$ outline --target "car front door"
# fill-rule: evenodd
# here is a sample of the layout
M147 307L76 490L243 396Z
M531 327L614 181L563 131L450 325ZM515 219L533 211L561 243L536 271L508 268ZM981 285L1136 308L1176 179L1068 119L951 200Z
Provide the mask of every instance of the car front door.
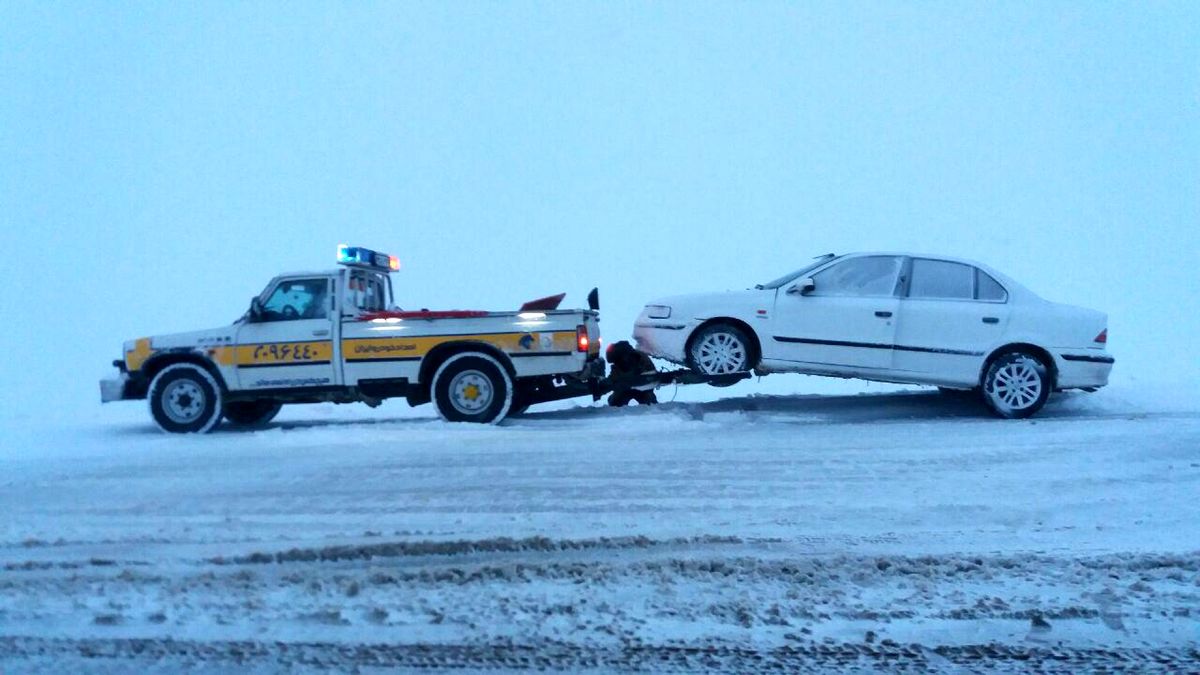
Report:
M897 288L901 280L903 258L899 256L859 256L838 261L812 275L813 288L805 290L799 283L781 288L777 294L771 337L764 346L764 355L768 358L820 367L833 366L842 369L884 370L891 367L896 315L898 308Z
M896 370L922 374L921 379L948 384L976 385L987 350L999 342L1007 327L1010 313L1006 290L987 273L971 265L945 260L912 258L905 298L900 301L894 360Z
M333 295L332 281L328 276L282 278L262 296L261 311L247 319L238 329L235 356L239 384L242 389L307 388L337 385L333 341Z

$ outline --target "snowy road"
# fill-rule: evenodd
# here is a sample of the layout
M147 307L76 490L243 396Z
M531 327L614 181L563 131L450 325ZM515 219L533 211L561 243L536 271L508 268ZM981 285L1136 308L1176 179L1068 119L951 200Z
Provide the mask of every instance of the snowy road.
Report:
M1075 669L1103 662L1148 670L1200 664L1200 405L1155 412L1110 398L1062 397L1035 421L994 421L973 405L923 393L852 397L759 397L624 410L580 408L532 414L499 428L458 427L390 409L353 417L312 407L262 432L179 439L154 432L139 406L118 424L81 424L51 435L30 425L9 427L0 466L0 668L20 672L70 664L73 669L192 669L434 666L689 670L709 664L737 670L845 666L952 670L959 667Z

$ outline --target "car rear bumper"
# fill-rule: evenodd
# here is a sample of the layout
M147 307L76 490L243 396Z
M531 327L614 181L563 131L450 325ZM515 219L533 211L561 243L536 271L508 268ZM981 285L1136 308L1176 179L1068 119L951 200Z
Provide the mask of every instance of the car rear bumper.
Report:
M665 321L661 322L643 322L635 324L633 334L636 348L640 351L654 357L681 364L686 363L686 343L691 332L686 324Z
M1107 385L1115 360L1111 355L1099 350L1072 350L1055 353L1055 358L1058 375L1056 384L1058 389L1099 388Z

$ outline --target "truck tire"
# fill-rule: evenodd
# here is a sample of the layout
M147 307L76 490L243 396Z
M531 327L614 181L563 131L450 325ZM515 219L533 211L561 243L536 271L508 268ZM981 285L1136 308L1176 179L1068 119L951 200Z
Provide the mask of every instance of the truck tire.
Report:
M448 422L467 422L493 424L502 421L512 408L514 392L513 382L506 369L492 356L479 352L464 352L451 357L437 369L431 384L431 397L441 417Z
M221 389L215 378L204 367L191 363L179 363L166 367L154 377L149 387L147 396L152 417L161 429L170 433L206 433L211 431L221 419L223 410Z
M260 399L251 401L238 401L226 403L223 411L224 417L233 425L244 428L251 428L264 426L276 417L282 406L280 402L267 399Z

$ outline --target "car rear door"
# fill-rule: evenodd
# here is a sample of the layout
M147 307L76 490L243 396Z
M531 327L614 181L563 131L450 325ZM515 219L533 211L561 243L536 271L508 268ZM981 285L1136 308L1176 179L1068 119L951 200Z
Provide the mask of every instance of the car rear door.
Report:
M887 370L892 364L892 347L895 335L895 318L899 302L896 294L903 266L903 258L899 256L856 256L839 261L813 274L814 288L807 293L795 286L785 287L778 292L769 340L763 341L764 357L817 366L833 366L843 369Z
M999 283L974 266L959 262L921 258L912 258L909 279L900 303L894 360L896 370L922 374L922 379L951 384L975 385L987 350L998 342L1006 329L1009 319L1007 293Z
M281 278L263 296L263 310L260 317L246 321L238 329L234 358L240 389L285 389L323 387L337 384L333 340L333 290L331 278L324 276Z

